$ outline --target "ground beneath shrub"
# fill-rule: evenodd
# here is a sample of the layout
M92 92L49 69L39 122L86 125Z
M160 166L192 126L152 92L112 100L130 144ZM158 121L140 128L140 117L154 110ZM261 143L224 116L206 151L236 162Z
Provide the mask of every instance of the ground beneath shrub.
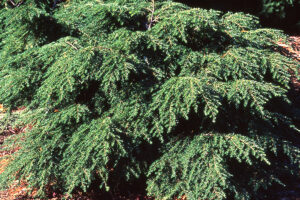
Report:
M285 55L285 56L290 57L298 61L300 61L300 36L290 36L288 40L289 43L287 44L282 42L278 42L278 45L281 47L280 52Z
M9 189L4 191L0 191L0 200L22 200L38 200L38 198L34 198L35 192L33 192L29 197L27 194L29 190L25 182L19 183L17 180ZM277 44L281 47L277 49L277 50L288 57L290 57L300 62L300 36L293 36L289 38L289 42L288 44L281 42ZM10 158L13 153L18 150L18 146L14 150L8 151L3 150L3 147L0 147L0 174L4 171L6 167L9 163ZM277 197L274 197L279 200L300 200L300 182L299 185L299 191L287 191L279 192ZM13 128L8 126L5 130L0 132L0 145L2 145L5 139L13 135L18 134L23 134L24 129ZM153 198L144 196L137 194L133 194L127 197L119 195L111 196L111 200L154 200ZM93 194L88 194L78 193L74 194L72 198L66 198L72 200L99 200L99 197L93 197ZM294 89L300 97L300 80L292 78L291 82L292 82ZM65 197L54 193L47 199L52 200L59 200ZM1 121L4 115L1 111L5 111L4 110L0 103L0 121ZM187 199L184 196L182 199L183 200Z

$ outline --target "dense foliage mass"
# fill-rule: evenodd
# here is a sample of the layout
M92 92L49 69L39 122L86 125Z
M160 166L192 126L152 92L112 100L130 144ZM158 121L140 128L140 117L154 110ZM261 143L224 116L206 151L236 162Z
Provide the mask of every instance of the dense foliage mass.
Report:
M269 16L273 14L277 15L282 18L284 18L286 15L287 14L285 10L288 6L295 6L300 3L299 2L295 0L283 0L279 1L269 0L262 0L262 9L261 13L265 13L264 14Z
M262 28L256 17L241 13L228 13L189 7L184 4L163 0L71 0L54 5L52 1L28 0L16 2L5 1L0 4L0 102L11 110L22 105L27 108L21 121L24 125L30 125L26 133L11 141L20 146L6 171L0 175L0 184L3 188L16 179L26 180L31 188L39 188L38 195L42 195L49 188L70 194L76 190L87 191L92 184L98 184L103 191L118 192L126 185L132 186L146 179L148 195L161 199L169 199L185 196L189 199L263 199L269 186L285 183L287 177L296 177L300 166L299 131L300 112L293 105L288 97L290 74L298 68L299 64L275 52L276 41L286 38L281 31Z
M175 0L179 2L185 3L193 7L211 8L224 11L229 11L227 10L238 12L250 13L254 15L259 17L263 25L270 27L276 27L282 29L286 31L294 34L300 32L300 17L299 13L300 7L300 1L296 0L243 0L190 0Z
M224 5L232 2L236 3L234 4L227 5L227 8L236 9L240 8L245 9L249 8L249 10L252 10L258 12L263 15L269 16L270 15L276 16L276 15L282 18L286 16L286 8L290 6L293 7L300 3L296 0L255 0L251 1L243 0L227 0L222 2L221 0L178 0L176 1L184 2L193 6L200 5L208 5L212 6L212 4L220 4L218 5L214 5L221 9L225 6ZM255 9L253 5L253 4L256 4Z

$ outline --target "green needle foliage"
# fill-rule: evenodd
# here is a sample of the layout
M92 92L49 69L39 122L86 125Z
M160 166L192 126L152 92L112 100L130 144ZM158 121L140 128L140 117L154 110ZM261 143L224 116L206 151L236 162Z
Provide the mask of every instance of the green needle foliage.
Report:
M146 180L147 194L162 200L185 196L189 199L264 199L269 187L278 184L284 185L287 177L297 178L300 165L299 125L300 113L289 98L290 72L298 70L299 64L275 52L276 42L286 37L281 31L262 28L256 17L241 13L228 13L189 7L183 4L164 0L72 0L53 5L52 1L27 0L23 1L2 1L0 11L0 102L11 110L20 106L27 106L19 122L31 127L12 141L21 148L14 154L10 164L0 176L0 185L3 189L17 179L26 181L31 188L37 188L40 197L50 188L67 194L80 190L86 191L95 184L104 192L119 192L127 185L132 186Z
M298 12L300 9L300 1L298 0L245 0L192 0L177 0L175 1L185 3L193 7L210 8L225 11L231 11L249 13L259 17L263 25L270 27L276 27L284 30L292 34L296 34L299 32L300 18Z
M224 8L228 9L237 10L241 9L255 14L256 15L260 15L260 16L269 18L270 17L281 19L285 18L288 13L286 12L290 11L298 6L300 2L296 0L255 0L251 1L243 0L228 0L224 1L220 0L175 0L180 2L184 2L190 5L195 6L202 5L208 7L206 6L212 7L212 6L219 9L224 10Z
M262 7L261 14L263 14L269 17L270 17L270 15L276 16L276 15L281 18L287 17L286 16L286 8L290 6L295 6L300 3L295 0L282 0L278 1L270 0L262 0Z

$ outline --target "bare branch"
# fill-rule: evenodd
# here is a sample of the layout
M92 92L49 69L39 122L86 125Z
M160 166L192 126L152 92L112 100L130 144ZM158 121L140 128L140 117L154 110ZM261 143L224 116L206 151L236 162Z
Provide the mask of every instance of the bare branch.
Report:
M66 44L70 45L73 49L78 50L78 48L71 43L67 41Z
M14 7L18 7L23 4L25 0L20 1L17 3L16 4L14 0L9 0L9 3Z
M151 28L154 22L154 18L155 6L155 0L152 0L152 4L151 15L149 22L148 29L152 29Z

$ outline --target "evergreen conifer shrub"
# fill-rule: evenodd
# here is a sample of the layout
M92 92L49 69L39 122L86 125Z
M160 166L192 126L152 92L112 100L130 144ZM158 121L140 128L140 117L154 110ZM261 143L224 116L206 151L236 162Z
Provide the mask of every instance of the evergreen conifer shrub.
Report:
M175 0L184 3L186 3L192 6L199 6L199 5L212 7L212 6L219 9L224 10L224 9L241 10L248 12L254 13L261 16L266 17L285 18L287 13L287 10L290 8L296 7L298 6L300 2L296 0L255 0L251 1L243 0L228 0L224 1L218 0Z
M193 8L172 1L154 0L72 0L56 4L52 1L40 1L36 0L12 1L1 2L0 18L0 102L11 110L22 105L27 108L20 121L21 125L31 125L27 131L11 141L21 148L14 154L10 164L0 176L0 185L3 189L17 179L25 180L31 188L37 188L40 197L50 188L69 195L78 190L86 191L95 183L102 191L117 192L126 186L134 187L134 183L146 179L146 193L159 199L170 199L185 196L189 199L264 199L269 186L286 183L287 177L297 178L300 165L299 130L300 113L288 96L291 70L296 72L299 64L275 52L276 42L286 36L280 31L261 27L256 17L241 13L223 13L218 11Z
M298 13L300 9L300 1L298 0L244 0L190 0L175 0L178 2L184 3L190 6L194 7L207 8L225 11L240 12L249 13L259 17L261 23L264 26L281 29L290 34L296 34L300 32L300 16Z

